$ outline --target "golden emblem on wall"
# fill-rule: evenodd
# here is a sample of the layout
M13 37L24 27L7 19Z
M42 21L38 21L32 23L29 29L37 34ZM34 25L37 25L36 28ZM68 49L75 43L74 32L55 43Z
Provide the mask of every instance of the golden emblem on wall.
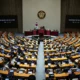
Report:
M37 15L39 19L44 19L46 15L46 13L42 10L40 10Z

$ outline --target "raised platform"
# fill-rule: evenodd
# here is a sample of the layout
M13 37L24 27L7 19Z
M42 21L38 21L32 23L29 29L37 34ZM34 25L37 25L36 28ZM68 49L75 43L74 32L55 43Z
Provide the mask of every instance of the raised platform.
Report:
M25 31L24 34L25 36L34 35L39 35L41 32L43 35L47 35L58 36L59 32L58 34L58 31L54 31L42 29L38 29L40 30L35 30Z
M29 35L31 36L27 36L27 38L32 39L38 39L39 37L39 35ZM56 38L56 36L46 35L44 35L44 38L47 39L52 39Z

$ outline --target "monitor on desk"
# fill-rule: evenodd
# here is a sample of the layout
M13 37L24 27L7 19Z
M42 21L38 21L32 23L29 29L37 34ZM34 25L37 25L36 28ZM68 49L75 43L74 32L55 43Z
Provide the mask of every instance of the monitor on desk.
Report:
M9 77L14 76L14 70L10 70L8 74Z

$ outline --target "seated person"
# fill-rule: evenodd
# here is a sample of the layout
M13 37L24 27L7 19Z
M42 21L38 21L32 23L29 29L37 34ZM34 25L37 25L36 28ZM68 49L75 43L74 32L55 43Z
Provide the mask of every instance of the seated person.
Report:
M67 65L69 62L68 60L64 60L64 61Z
M48 54L44 57L49 59L50 57L50 55Z
M53 69L49 69L49 74L48 72L49 76L51 74L53 74Z
M26 59L24 59L20 61L21 64L25 64L23 63L27 62Z
M52 61L49 57L46 63L47 65L51 65L52 63Z
M31 74L35 73L35 70L33 69L28 69L28 72L26 73Z
M26 69L24 68L20 68L19 71L19 73L25 73L26 71Z
M57 73L62 73L62 70L59 68L54 71Z
M35 61L31 61L33 60L29 61L29 65L32 66L36 64Z
M33 53L31 57L32 58L36 58L36 57Z
M18 62L20 61L20 56L18 56L14 59Z
M69 70L69 68L65 68L64 67L63 72L68 72Z

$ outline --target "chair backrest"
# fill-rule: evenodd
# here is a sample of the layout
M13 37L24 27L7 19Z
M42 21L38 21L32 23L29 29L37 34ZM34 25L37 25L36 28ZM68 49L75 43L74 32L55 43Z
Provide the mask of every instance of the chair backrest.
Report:
M36 80L36 77L34 75L30 75L28 78L28 80Z

